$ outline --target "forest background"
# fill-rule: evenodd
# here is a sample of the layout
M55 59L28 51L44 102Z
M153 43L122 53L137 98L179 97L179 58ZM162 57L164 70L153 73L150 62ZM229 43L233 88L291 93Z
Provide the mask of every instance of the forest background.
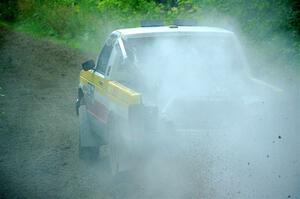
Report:
M146 19L159 19L165 22L165 24L171 24L174 19L196 19L200 25L215 26L221 27L232 30L238 34L242 41L249 55L249 59L252 60L254 67L258 68L281 69L300 72L300 2L296 0L270 0L266 1L256 0L130 0L126 1L118 0L9 0L0 3L0 26L12 29L16 31L25 32L35 37L41 37L55 42L62 43L70 47L97 54L101 48L108 34L113 30L120 28L139 26L141 20Z

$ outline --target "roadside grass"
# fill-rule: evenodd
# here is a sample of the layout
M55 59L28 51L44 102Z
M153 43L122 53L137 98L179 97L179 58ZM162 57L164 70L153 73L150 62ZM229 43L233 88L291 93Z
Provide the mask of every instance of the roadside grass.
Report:
M104 42L104 37L99 36L98 38L90 38L82 36L71 37L67 34L60 36L58 35L53 31L49 28L47 28L34 20L26 19L27 20L18 21L13 23L0 20L0 27L13 31L17 32L21 32L26 34L29 35L34 38L47 40L49 41L57 44L66 46L73 49L77 49L87 53L91 53L93 54L98 53L98 52L102 46L103 40Z

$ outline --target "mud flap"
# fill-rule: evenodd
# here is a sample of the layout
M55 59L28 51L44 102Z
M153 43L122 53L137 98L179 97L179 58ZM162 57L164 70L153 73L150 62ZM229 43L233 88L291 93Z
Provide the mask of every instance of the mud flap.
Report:
M87 115L86 107L85 105L81 105L79 108L79 115L80 135L80 145L83 147L95 147L99 146L99 145L95 136L96 135L93 135L91 130Z

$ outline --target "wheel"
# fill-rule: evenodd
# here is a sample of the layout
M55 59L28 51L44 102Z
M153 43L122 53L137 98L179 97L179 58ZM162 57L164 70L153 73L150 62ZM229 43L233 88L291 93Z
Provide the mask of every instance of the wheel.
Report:
M117 124L115 120L111 117L110 117L107 128L108 136L108 141L109 159L109 168L112 174L113 175L117 175L115 174L119 173L119 158L118 141L117 128Z
M89 121L88 123L86 109L84 105L81 105L79 109L79 123L80 127L79 136L79 157L80 159L89 160L95 160L98 158L99 154L99 145L96 140L94 136L92 134L90 130Z
M79 158L83 160L97 160L99 156L99 148L98 146L94 147L86 147L82 146L80 136L79 137Z

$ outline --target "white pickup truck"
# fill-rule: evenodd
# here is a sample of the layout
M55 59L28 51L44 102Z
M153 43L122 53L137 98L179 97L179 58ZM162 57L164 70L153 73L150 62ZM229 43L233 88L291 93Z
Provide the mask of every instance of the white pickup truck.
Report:
M142 27L116 30L110 34L96 61L90 60L82 64L83 68L80 73L80 80L77 105L80 123L79 150L81 157L88 155L97 159L100 145L108 144L111 168L113 173L117 173L135 160L143 158L143 149L151 147L154 136L158 138L162 135L190 132L196 133L201 130L208 129L234 128L238 123L251 121L246 118L259 114L259 110L267 106L267 101L275 95L280 95L281 90L254 78L250 75L246 60L239 42L234 33L224 29L213 27L192 26L192 24L176 24L169 26L162 26L156 23L146 23Z

